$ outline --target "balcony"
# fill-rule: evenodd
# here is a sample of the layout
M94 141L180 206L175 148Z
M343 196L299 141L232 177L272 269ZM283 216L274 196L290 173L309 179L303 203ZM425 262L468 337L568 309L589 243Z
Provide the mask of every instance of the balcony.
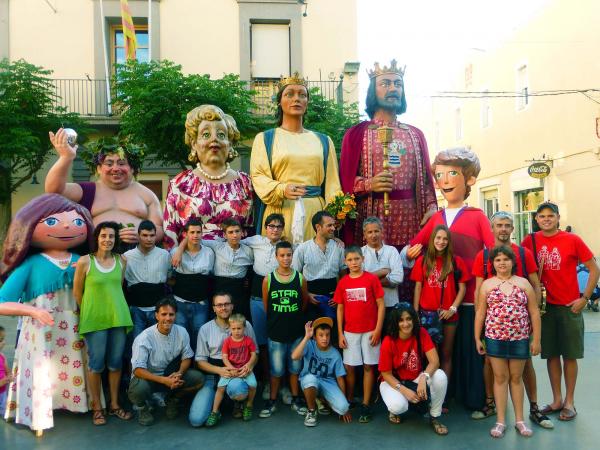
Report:
M68 112L79 113L82 117L97 118L118 118L119 112L109 106L106 79L54 79L55 107L64 107ZM277 92L277 81L253 80L247 82L248 88L254 91L253 99L256 105L252 113L262 116L272 115L276 109L274 103ZM322 96L338 103L343 103L343 91L341 81L308 81L309 89L316 88Z

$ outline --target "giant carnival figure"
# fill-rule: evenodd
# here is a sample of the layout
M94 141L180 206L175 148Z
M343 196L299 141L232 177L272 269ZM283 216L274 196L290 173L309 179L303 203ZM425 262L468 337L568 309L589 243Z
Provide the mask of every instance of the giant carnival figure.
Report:
M86 208L58 194L45 194L33 199L20 209L12 221L5 241L3 258L0 267L0 278L5 282L0 289L0 313L27 315L23 320L15 355L5 417L29 427L39 435L45 430L53 427L53 409L64 409L74 412L88 412L88 402L85 383L83 348L84 344L78 334L79 318L72 290L76 263L80 253L87 253L93 234L92 217ZM6 302L23 302L22 306Z
M46 193L57 193L83 205L91 212L95 224L107 221L113 221L121 224L119 235L122 246L120 252L134 247L138 240L137 227L141 221L147 219L152 221L156 227L157 240L161 241L163 237L162 221L159 200L151 190L134 180L139 171L142 162L139 154L134 153L126 146L121 146L116 139L105 138L97 142L101 145L96 145L91 169L96 171L98 178L95 182L68 183L67 180L72 163L76 156L77 145L70 143L65 129L59 129L56 134L49 132L50 139L60 157L46 175L45 188Z
M165 236L164 244L167 249L177 246L182 239L183 229L190 218L199 218L203 224L202 239L213 240L223 237L222 222L226 219L235 219L243 226L245 233L253 226L252 209L253 188L248 174L230 168L229 162L239 156L234 147L241 138L234 118L222 111L219 107L212 105L201 105L188 112L185 124L185 142L190 148L189 161L196 164L196 168L183 171L174 177L170 182L163 216L164 220Z
M474 260L478 252L485 247L492 250L495 242L489 221L481 209L467 206L465 203L480 171L480 163L476 154L467 148L455 148L443 151L437 154L431 167L438 188L447 202L447 207L435 213L421 230L411 241L411 245L421 244L425 247L436 225L444 224L449 228L452 238L454 254L462 258L467 268L470 277ZM476 350L474 339L474 312L475 276L467 282L465 297L459 309L458 327L454 347L453 375L452 380L456 396L460 400L470 409L477 410L483 408L485 397L483 379L483 358Z
M404 69L397 66L396 60L392 60L390 66L381 67L376 62L373 70L368 71L370 79L366 101L366 111L370 120L359 123L347 130L342 145L340 164L340 177L343 190L356 195L358 218L346 222L343 236L346 244L364 245L362 222L366 217L376 216L383 222L385 231L384 243L401 249L419 231L420 227L438 209L433 181L430 171L427 144L423 133L416 127L399 122L397 116L403 114L407 108L403 81ZM413 299L406 274L400 290L400 300ZM385 148L377 130L385 126L390 129Z
M309 102L309 94L306 81L295 72L294 76L282 78L276 98L277 106L277 127L258 134L254 140L251 155L250 168L253 185L260 200L257 222L257 234L265 235L264 218L274 213L282 214L285 220L283 238L297 245L315 236L315 231L312 227L311 220L315 213L324 209L327 200L331 199L340 188L337 159L333 142L327 135L305 129L303 125Z

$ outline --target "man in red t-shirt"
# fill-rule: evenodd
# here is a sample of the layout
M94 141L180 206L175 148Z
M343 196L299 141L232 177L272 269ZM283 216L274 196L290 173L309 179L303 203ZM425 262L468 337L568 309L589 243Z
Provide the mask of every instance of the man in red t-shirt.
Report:
M346 394L349 402L353 402L354 396L355 373L354 366L363 366L364 373L363 382L363 401L359 418L359 422L364 423L369 422L372 418L370 403L376 368L379 361L380 340L383 326L385 310L384 291L378 276L362 270L363 258L361 247L351 246L345 249L345 260L349 273L338 282L333 299L337 306L337 316L339 347L343 350L343 360L347 374Z
M540 284L538 274L538 267L532 252L528 249L517 245L511 242L511 235L514 230L514 223L512 214L504 211L498 211L490 219L492 231L495 239L495 246L511 246L516 258L516 276L526 277L532 285L539 304L541 297ZM525 388L530 404L530 420L544 428L552 429L554 425L548 416L541 413L537 403L537 385L536 374L530 357L526 363L523 375ZM484 377L486 393L486 404L482 410L473 411L472 418L477 419L487 418L495 413L495 407L493 393L493 374L489 362L489 358L485 358ZM479 290L484 279L493 277L492 265L489 261L489 251L483 250L476 255L471 273L476 279L476 300L478 297Z
M547 297L546 313L542 317L541 357L547 360L547 366L553 394L553 402L540 411L545 414L560 411L559 419L565 421L573 420L577 414L574 404L574 394L578 368L577 359L583 358L584 330L582 311L586 305L600 276L600 270L590 250L581 238L572 233L565 232L558 229L560 217L558 206L550 201L538 205L536 219L540 231L526 236L521 245L531 250L540 266L541 280L546 289ZM581 261L588 268L590 275L582 296L579 291L576 268ZM563 371L565 380L566 394L563 401L561 385Z

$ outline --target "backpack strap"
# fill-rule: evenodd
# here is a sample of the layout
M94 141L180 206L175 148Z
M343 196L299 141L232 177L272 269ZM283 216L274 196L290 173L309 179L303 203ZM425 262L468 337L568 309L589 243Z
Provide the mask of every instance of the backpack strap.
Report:
M523 247L519 245L519 254L521 262L521 268L523 273L523 277L527 279L528 278L528 274L526 264L525 255L525 251Z
M489 252L487 247L484 247L483 252L483 264L484 280L488 278L488 266Z
M532 247L535 261L539 268L539 264L537 251L535 237L535 233L530 233L530 235L532 243Z

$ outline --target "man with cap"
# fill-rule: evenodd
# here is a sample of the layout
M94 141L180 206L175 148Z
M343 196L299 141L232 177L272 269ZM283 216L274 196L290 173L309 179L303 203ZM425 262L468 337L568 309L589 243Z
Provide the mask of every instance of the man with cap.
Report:
M307 322L305 326L305 336L292 353L291 357L295 360L303 359L303 367L300 377L300 383L306 399L308 408L303 425L313 427L317 425L317 396L322 395L332 408L344 422L350 422L352 418L349 412L349 404L345 396L345 377L346 373L340 353L330 344L333 321L330 317L321 317L311 322ZM318 412L322 413L329 410L322 407Z
M577 359L583 358L584 338L584 326L582 313L599 279L600 270L591 251L581 238L574 234L559 230L559 209L556 204L548 201L540 204L537 209L536 221L541 231L527 235L521 245L531 250L541 271L541 282L545 288L547 297L546 312L542 316L541 357L546 360L554 400L540 411L544 414L559 413L559 420L566 421L573 420L577 414L574 404L574 395L578 369ZM577 266L580 262L586 266L590 273L584 292L580 295L577 279ZM561 388L562 376L564 372L566 393L563 399Z

